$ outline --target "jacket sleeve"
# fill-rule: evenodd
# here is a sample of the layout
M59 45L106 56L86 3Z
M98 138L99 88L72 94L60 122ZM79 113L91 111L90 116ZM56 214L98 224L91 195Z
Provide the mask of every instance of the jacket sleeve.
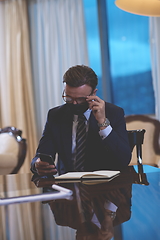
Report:
M110 115L109 119L111 123L112 129L111 133L103 140L104 147L105 147L108 153L109 151L111 156L112 154L112 164L115 165L123 167L127 166L130 162L131 158L131 149L129 145L128 134L126 129L126 125L124 117L124 113L123 109L118 107L114 113L114 116Z
M52 135L53 130L52 127L53 129L51 122L52 122L51 118L52 119L50 111L48 113L47 119L43 133L41 138L39 142L38 149L37 147L36 153L34 157L31 162L31 169L30 169L33 173L37 172L35 170L35 162L38 158L38 153L42 153L52 155L53 159L55 159L56 149L56 144L54 140L53 133Z

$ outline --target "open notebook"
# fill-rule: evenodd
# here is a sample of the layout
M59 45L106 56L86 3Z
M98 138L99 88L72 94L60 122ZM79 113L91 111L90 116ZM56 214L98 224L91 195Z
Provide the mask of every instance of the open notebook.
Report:
M111 181L113 178L117 177L120 173L120 171L101 170L100 170L99 171L89 172L69 172L56 177L55 178L56 182L83 182L95 180Z

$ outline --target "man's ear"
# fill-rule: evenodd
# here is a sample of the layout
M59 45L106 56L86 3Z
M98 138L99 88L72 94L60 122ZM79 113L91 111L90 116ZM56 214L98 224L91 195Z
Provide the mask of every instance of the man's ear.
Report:
M93 94L91 95L95 96L97 91L98 91L98 89L94 89Z

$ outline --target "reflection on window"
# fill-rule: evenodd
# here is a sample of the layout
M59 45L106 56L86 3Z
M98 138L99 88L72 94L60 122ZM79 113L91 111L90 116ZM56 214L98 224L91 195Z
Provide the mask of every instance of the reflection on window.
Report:
M86 25L87 33L86 31L87 39L88 50L89 60L89 65L96 73L98 77L99 82L97 87L98 89L97 95L101 98L102 98L102 91L101 74L102 76L101 67L101 62L100 43L99 35L98 20L97 1L98 0L83 0L84 6L85 21Z
M151 69L150 57L149 36L149 17L140 16L125 12L119 9L114 5L114 1L106 1L107 6L107 10L109 30L109 41L110 55L111 67L112 83L113 95L114 103L124 108L126 114L154 114L154 96L152 84Z
M110 61L112 83L113 99L113 103L123 108L126 114L154 114L154 106L155 106L151 72L149 37L149 17L140 16L125 12L117 8L114 3L114 0L106 1L108 19L109 39ZM88 49L89 53L90 65L98 75L100 81L98 95L102 98L101 70L100 47L98 25L97 0L84 0L84 6L86 22Z

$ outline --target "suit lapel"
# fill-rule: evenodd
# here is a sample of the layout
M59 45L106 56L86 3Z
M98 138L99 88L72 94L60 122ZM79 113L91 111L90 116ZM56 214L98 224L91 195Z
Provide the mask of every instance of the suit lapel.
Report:
M62 149L64 149L64 151L65 157L68 162L71 162L72 154L72 129L73 119L73 115L71 115L69 111L66 110L68 109L66 109L62 123L61 130L60 128L62 139L62 145L63 143Z

